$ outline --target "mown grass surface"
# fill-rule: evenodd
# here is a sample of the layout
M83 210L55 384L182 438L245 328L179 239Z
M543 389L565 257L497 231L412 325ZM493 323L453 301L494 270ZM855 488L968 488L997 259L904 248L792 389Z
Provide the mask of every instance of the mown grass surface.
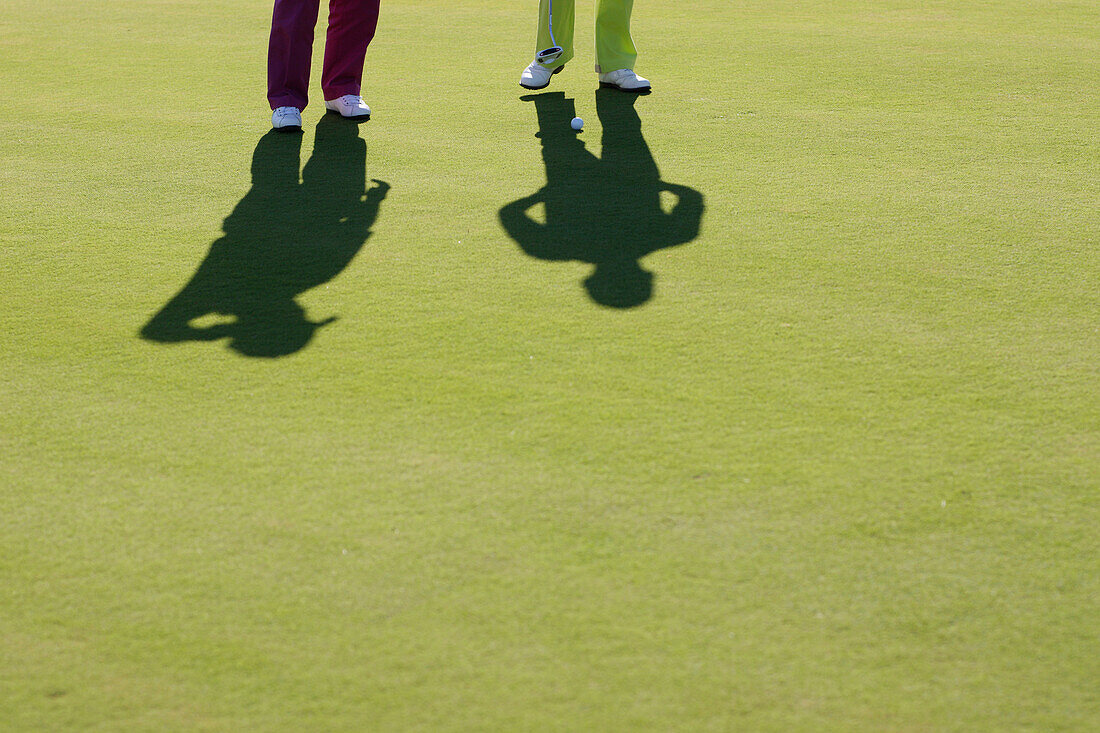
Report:
M365 72L364 175L391 185L362 246L333 276L295 297L311 322L337 317L286 356L248 356L226 339L166 344L142 338L142 329L190 280L251 188L252 153L268 130L263 78L269 8L240 0L12 3L0 19L0 83L7 103L0 127L0 400L0 729L11 730L659 729L664 730L1089 730L1100 726L1097 499L1100 470L1099 106L1100 10L1088 2L639 2L634 31L655 93L634 105L662 180L699 191L706 205L696 239L645 256L653 293L633 309L595 303L583 285L593 265L531 257L500 226L499 211L547 184L535 107L516 85L535 32L532 8L486 1L390 0ZM579 140L601 156L588 3L578 3L578 57L552 84L588 123ZM300 163L311 160L321 111L308 107ZM233 322L212 314L199 327Z

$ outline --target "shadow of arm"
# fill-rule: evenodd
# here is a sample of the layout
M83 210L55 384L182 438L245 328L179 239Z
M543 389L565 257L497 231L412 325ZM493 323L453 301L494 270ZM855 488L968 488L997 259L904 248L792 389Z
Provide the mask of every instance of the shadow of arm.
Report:
M230 324L216 324L205 327L197 327L190 325L190 319L187 313L170 304L151 318L140 330L139 334L142 339L162 343L175 343L187 341L213 341L231 334Z
M666 217L666 231L676 243L685 243L693 240L698 236L702 216L704 209L704 199L701 193L689 187L662 182L659 190L668 192L677 197L677 203Z
M360 205L355 208L354 222L364 229L369 229L374 223L379 213L381 203L386 197L391 187L388 183L379 179L371 179L375 185L367 189L361 200Z
M502 226L527 254L544 259L557 259L552 250L552 244L548 232L548 227L535 221L527 213L534 205L543 201L543 192L541 191L506 205L500 210L499 215Z

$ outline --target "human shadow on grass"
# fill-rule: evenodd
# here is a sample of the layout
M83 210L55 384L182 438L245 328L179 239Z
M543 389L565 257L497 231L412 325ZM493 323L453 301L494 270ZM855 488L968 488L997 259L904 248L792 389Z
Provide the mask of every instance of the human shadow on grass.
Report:
M295 299L301 293L331 280L349 264L366 241L390 185L376 179L368 190L365 180L366 146L355 125L329 114L317 124L313 154L299 176L302 135L270 131L259 140L252 159L252 187L223 223L224 236L216 240L190 280L139 332L144 339L163 343L228 339L230 348L248 357L283 357L305 348L317 330L335 320L335 316L313 322Z
M601 87L596 93L596 109L602 129L602 158L591 154L569 123L575 115L574 101L559 91L522 97L535 104L547 183L540 191L504 206L499 213L502 226L529 256L550 261L576 260L596 266L583 283L592 300L611 308L629 308L645 304L653 295L653 274L642 267L639 260L654 251L692 241L697 237L704 208L702 193L688 187L664 182L641 131L641 121L634 106L639 96ZM662 209L661 193L671 194L668 212ZM544 207L540 217L530 215L539 204Z

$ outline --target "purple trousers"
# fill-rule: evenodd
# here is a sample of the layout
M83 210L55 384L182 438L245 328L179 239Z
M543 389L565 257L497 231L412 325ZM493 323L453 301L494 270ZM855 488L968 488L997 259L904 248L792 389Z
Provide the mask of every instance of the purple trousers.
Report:
M268 54L268 97L271 108L290 106L304 109L307 104L314 32L318 16L320 0L275 0ZM329 100L348 94L360 95L365 52L375 33L378 17L380 0L330 0L328 26L321 82L324 99Z

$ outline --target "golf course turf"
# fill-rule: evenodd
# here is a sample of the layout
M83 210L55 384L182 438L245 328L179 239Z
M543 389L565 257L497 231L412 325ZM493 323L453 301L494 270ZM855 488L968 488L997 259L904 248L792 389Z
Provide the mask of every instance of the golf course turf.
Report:
M592 67L592 0L577 2L577 55L544 91L528 93L517 82L533 51L537 2L386 0L363 79L373 118L359 126L324 113L319 86L323 12L302 135L272 133L264 93L270 3L235 0L6 1L0 25L0 731L654 730L713 731L1090 731L1100 729L1100 13L1096 1L917 0L637 0L632 27L650 96L599 89Z

